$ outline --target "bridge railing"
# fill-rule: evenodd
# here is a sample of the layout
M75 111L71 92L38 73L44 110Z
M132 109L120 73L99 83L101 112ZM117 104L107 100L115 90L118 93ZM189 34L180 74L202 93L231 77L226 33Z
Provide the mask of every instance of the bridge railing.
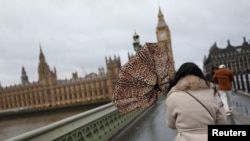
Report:
M250 94L250 73L242 73L234 75L233 88L236 90L240 90L246 93Z
M37 129L31 131L17 136L9 139L6 141L49 141L87 141L105 141L107 140L117 133L129 123L139 115L142 111L131 112L126 114L121 114L117 109L113 103L109 103L104 105L82 113L76 115L59 121Z

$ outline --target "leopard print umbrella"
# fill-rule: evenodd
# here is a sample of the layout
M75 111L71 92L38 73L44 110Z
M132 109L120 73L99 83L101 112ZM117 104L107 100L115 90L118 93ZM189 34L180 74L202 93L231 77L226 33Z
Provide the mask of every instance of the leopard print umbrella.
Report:
M121 113L126 113L138 110L142 110L154 104L157 100L158 96L166 90L168 81L170 77L172 78L175 73L173 60L171 60L169 56L170 56L166 43L162 42L163 43L147 43L122 67L119 73L118 79L116 83L113 97L112 101L116 106Z

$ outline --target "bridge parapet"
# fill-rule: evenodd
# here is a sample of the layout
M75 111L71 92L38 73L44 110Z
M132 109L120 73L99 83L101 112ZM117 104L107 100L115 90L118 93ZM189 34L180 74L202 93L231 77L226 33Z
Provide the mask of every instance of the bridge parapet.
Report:
M242 73L234 75L233 87L235 90L239 90L246 93L250 94L250 73Z
M56 141L77 141L81 140L86 141L105 141L107 140L117 133L130 122L138 116L142 111L131 112L126 114L121 114L117 109L113 103L109 103L104 105L82 113L76 115L59 121L37 129L31 131L9 139L6 141L33 141L42 140L47 141L51 140Z

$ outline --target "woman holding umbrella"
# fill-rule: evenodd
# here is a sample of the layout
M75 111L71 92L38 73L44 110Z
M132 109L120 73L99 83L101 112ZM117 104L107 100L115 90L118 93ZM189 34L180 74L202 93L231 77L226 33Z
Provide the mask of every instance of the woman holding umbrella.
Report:
M166 101L166 109L167 115L166 119L168 127L179 130L175 138L176 141L206 141L208 138L208 125L217 124L226 124L226 113L223 107L223 104L216 90L211 86L214 86L206 79L201 70L197 65L191 62L188 62L181 65L179 69L176 73L168 88L168 93Z

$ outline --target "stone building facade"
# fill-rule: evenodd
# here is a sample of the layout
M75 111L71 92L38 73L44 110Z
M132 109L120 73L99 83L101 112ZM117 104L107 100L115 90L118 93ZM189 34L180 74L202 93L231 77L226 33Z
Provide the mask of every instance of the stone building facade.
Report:
M0 89L0 111L23 110L35 110L52 108L63 107L86 104L111 101L112 96L114 87L113 85L117 78L121 65L120 57L113 56L114 58L109 57L108 59L106 56L106 65L107 71L105 74L104 68L99 68L99 74L91 73L83 77L78 77L77 73L72 73L72 78L68 80L57 80L57 75L55 69L52 71L46 61L41 46L40 49L39 61L38 70L38 81L31 83L28 81L28 77L24 68L22 66L21 84L7 87L3 88L2 86Z
M217 67L222 64L224 64L236 74L238 73L245 72L249 72L250 70L250 41L248 42L247 42L245 37L243 38L243 42L241 45L235 46L231 45L230 40L228 40L228 44L227 44L226 48L222 48L218 47L216 43L210 48L208 56L204 56L203 63L203 69L205 74L206 74L211 70L212 66L217 66Z
M121 69L121 61L119 56L110 57L106 57L106 73L103 67L98 69L99 73L91 73L83 77L78 77L78 73L72 73L72 78L68 80L57 80L57 74L56 69L51 70L49 66L46 61L45 57L40 44L40 49L38 71L38 81L30 83L24 67L22 67L21 80L22 84L6 87L0 87L0 113L5 112L23 110L33 110L35 111L41 109L41 110L62 107L68 107L70 106L88 104L102 102L107 102L111 101L113 94L114 89L114 85L118 77L119 70ZM172 51L170 31L164 19L161 9L159 9L158 18L158 23L156 29L156 34L157 42L166 42L167 46L171 52L171 57L173 61L173 55ZM139 45L139 34L138 37L133 39L136 40L136 45ZM129 54L128 53L128 60L135 55Z

